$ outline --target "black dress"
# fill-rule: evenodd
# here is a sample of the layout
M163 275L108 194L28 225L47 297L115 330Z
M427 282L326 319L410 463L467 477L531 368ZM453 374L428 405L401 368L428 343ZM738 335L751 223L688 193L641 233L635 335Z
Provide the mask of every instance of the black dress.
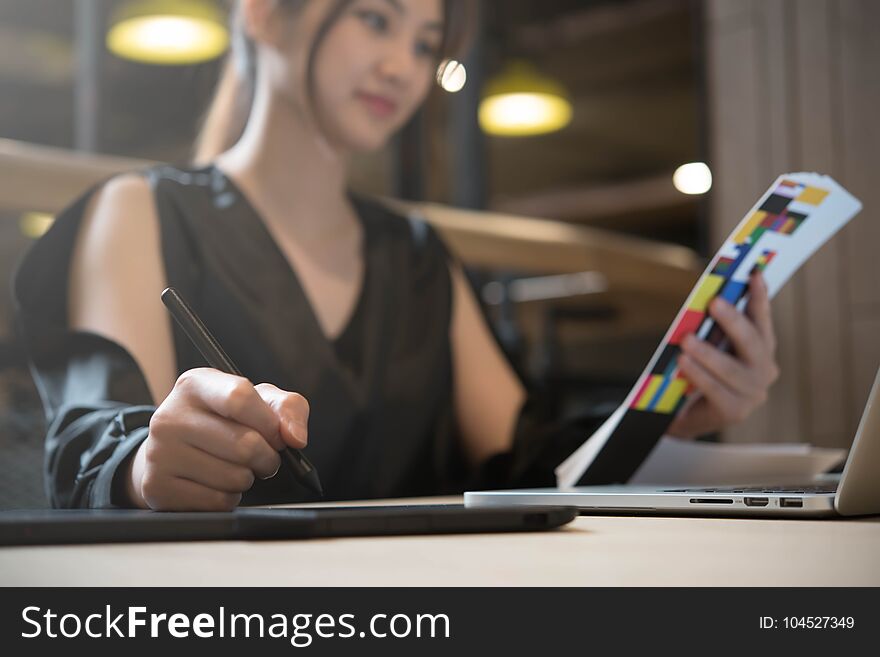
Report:
M398 216L379 204L357 197L351 198L363 227L364 284L352 319L335 344L327 340L297 278L252 205L230 179L214 166L190 170L160 165L146 171L157 203L166 279L188 299L241 370L252 382L268 382L302 394L310 401L309 444L305 452L318 469L328 499L374 498L427 494L452 490L465 473L453 421L450 341L451 289L447 250L428 224ZM146 428L155 405L139 367L122 347L96 335L71 331L67 322L68 274L74 241L92 190L59 215L51 230L34 246L20 266L14 284L20 333L25 340L50 426L46 455L47 491L53 506L107 507L121 504L121 483L115 472L146 436ZM283 469L273 480L257 481L244 497L245 504L308 500L311 496ZM206 363L175 324L173 337L178 374Z
M296 276L253 206L231 180L213 165L193 170L162 165L144 171L153 191L161 227L161 245L167 280L189 301L242 372L254 383L267 382L302 394L310 401L309 444L305 452L318 469L327 500L433 495L486 487L554 485L553 467L579 445L601 418L586 417L559 427L541 422L533 398L523 405L517 423L512 449L470 470L466 466L454 422L450 327L452 292L448 251L429 224L397 215L379 203L355 196L350 197L363 227L364 284L353 317L335 343L327 339ZM123 467L146 436L155 404L138 364L122 346L98 335L71 330L68 323L68 279L73 246L88 202L96 186L59 215L51 228L30 250L16 272L13 285L17 329L26 349L48 423L44 469L46 492L52 506L105 508L125 505ZM242 504L312 501L312 495L283 468L272 480L258 481L243 496ZM177 374L207 364L185 335L172 322Z

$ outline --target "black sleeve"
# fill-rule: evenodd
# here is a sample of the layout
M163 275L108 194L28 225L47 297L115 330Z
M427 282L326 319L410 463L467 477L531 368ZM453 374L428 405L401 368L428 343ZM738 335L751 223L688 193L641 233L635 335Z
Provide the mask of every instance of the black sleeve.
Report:
M495 455L484 462L472 473L466 490L557 487L555 468L578 448L608 417L603 414L583 414L562 420L548 419L535 396L529 396L520 410L515 427L513 443L509 450Z
M61 407L49 429L46 439L45 471L47 494L53 507L64 508L114 508L126 506L125 498L124 465L147 436L149 421L155 409L150 406L135 406L120 404L102 408L96 405Z
M76 237L88 199L94 188L58 216L51 229L32 247L16 270L12 283L17 333L27 352L31 372L43 405L48 427L45 444L44 483L52 507L83 507L104 508L124 505L124 482L119 475L127 459L146 437L150 418L155 408L143 374L130 354L119 345L101 336L71 330L67 322L69 266Z

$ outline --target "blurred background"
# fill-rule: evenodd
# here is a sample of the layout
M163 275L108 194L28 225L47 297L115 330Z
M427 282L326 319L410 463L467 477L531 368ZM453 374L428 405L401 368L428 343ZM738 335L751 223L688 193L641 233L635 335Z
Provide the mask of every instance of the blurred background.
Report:
M848 448L880 358L880 275L871 260L880 243L880 218L871 194L880 175L877 117L880 106L880 48L874 33L880 22L880 3L858 0L473 0L481 9L475 44L465 61L444 63L430 101L385 151L355 161L353 188L400 201L435 224L464 262L494 331L514 365L557 415L608 411L624 400L712 253L779 173L802 170L829 173L864 202L865 210L806 266L774 301L782 374L765 409L718 439L743 442L800 441ZM204 0L0 0L0 286L0 507L45 506L41 470L44 419L22 352L16 345L8 288L14 266L58 211L92 184L112 174L153 161L185 163L215 83L226 44L225 3Z

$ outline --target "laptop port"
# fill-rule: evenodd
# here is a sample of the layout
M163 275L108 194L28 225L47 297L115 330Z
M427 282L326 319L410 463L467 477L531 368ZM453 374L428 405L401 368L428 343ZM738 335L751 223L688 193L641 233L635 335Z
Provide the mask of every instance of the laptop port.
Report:
M803 508L803 500L799 498L780 498L780 507L787 508Z
M769 503L769 499L766 497L745 497L744 500L745 505L751 507L766 507Z
M692 504L733 504L734 500L727 498L690 498L689 502Z

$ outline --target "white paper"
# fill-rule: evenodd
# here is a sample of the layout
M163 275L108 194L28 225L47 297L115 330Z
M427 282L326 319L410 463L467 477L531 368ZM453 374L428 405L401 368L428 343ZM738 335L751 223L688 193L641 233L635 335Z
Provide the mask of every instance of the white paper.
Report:
M804 483L841 462L846 456L845 449L817 448L804 443L786 444L729 444L686 441L664 436L628 483L643 485L721 486L726 485Z

